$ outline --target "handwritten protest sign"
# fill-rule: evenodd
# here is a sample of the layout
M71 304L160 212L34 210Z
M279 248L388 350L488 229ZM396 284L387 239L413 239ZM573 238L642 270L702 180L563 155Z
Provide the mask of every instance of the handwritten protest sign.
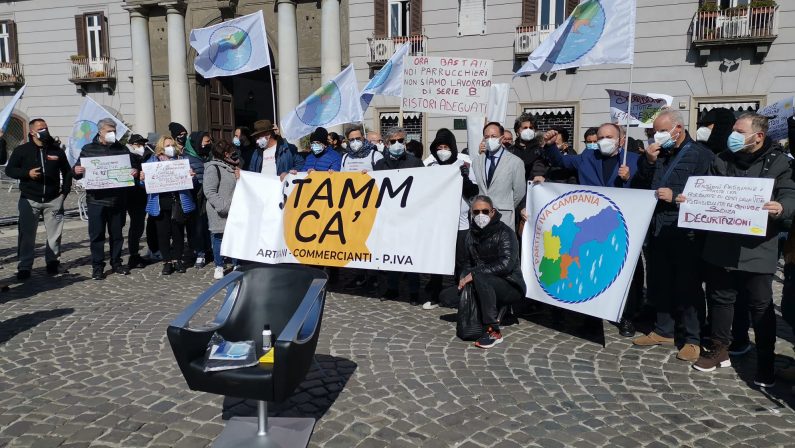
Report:
M769 121L768 137L775 141L786 139L788 138L788 132L787 119L795 114L794 108L795 98L790 97L761 109L758 113L765 116L772 117ZM790 142L791 147L794 142Z
M85 169L83 183L86 190L99 189L107 189L134 186L134 180L131 174L131 167L129 155L119 155L117 156L93 157L85 157L81 158L81 164Z
M631 110L630 125L645 128L651 128L655 119L660 113L662 108L670 106L674 97L667 95L650 93L645 95L633 93ZM610 97L610 104L611 122L625 125L627 118L627 104L629 93L625 91L606 89Z
M454 115L486 115L487 111L492 80L493 61L480 59L441 57L414 56L405 58L402 105L404 111L418 111Z
M763 205L771 199L774 183L774 179L701 176L693 176L688 179L683 195L688 199L680 205L678 227L757 236L763 236L767 233L768 212L762 209Z
M187 159L176 160L148 163L144 163L142 167L144 174L144 180L146 192L150 194L193 189L193 185L189 162Z

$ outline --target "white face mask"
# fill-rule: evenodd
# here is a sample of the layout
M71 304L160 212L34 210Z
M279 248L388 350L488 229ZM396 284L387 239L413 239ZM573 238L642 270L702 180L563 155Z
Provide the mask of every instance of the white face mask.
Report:
M164 149L164 153L167 157L172 158L175 156L175 148L172 146L166 146Z
M382 143L380 142L375 144L376 147L379 152L383 152L385 147L386 146Z
M145 148L141 146L129 145L129 148L130 152L139 156L143 156L145 152Z
M656 144L661 145L662 145L672 138L672 136L670 132L666 131L662 131L660 132L656 132L654 135L654 140Z
M613 139L605 138L598 141L599 149L602 155L609 156L613 154L617 147L617 141Z
M534 130L529 128L527 129L523 129L520 134L522 140L525 141L530 141L534 139L536 135Z
M473 217L473 221L478 227L482 229L483 228L489 224L491 220L490 216L482 214L479 214Z
M360 150L363 146L363 142L359 140L352 140L349 145L351 150L355 152Z
M346 142L342 142L342 144L341 145L343 149L347 149L348 145L348 143Z
M493 153L498 151L501 147L501 139L499 138L488 138L487 141L487 149L491 152Z
M437 157L440 162L445 162L451 158L452 156L452 151L448 149L438 149L436 153Z
M114 131L110 131L105 134L105 142L109 144L112 144L116 142L116 135Z
M259 147L263 149L267 148L270 139L266 135L262 137L258 138L256 142Z
M713 130L707 127L699 127L697 130L696 134L697 138L697 141L701 141L704 142L708 141L711 135L712 131Z

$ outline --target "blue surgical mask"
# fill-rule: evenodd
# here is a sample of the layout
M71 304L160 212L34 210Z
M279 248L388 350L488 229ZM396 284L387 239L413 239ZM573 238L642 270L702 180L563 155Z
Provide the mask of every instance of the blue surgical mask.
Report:
M234 136L233 141L234 146L239 147L241 146L241 142L239 138Z
M733 131L728 138L727 143L728 148L731 152L736 153L751 145L745 143L745 135L736 131Z
M588 150L599 150L599 146L598 143L586 143L584 147Z
M312 143L311 146L311 151L316 155L321 153L325 150L325 146L323 144L319 143Z

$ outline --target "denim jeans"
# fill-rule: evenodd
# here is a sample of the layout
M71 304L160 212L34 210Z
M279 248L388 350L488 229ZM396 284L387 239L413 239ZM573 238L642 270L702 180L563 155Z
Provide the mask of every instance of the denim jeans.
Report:
M223 235L223 233L211 233L211 239L213 252L214 262L216 267L224 267L224 262L223 257L221 254L221 246ZM239 262L235 259L232 259L232 265L237 266Z

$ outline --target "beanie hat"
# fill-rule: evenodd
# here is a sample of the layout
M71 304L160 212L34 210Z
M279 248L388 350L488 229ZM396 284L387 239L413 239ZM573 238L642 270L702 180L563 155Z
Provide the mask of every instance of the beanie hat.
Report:
M185 127L179 123L174 122L170 122L172 123L169 123L168 128L170 132L172 137L175 138L179 135L183 133L187 133L187 131Z
M323 143L325 145L327 144L328 136L328 131L322 127L318 127L311 135L310 142L315 142L315 141Z

